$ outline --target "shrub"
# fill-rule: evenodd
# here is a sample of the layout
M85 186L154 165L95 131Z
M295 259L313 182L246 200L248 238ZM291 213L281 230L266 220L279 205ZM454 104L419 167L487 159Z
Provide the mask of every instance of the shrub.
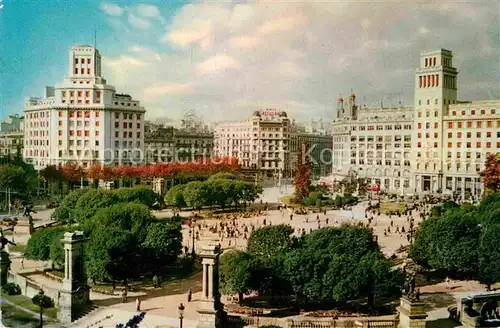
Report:
M34 304L42 308L53 308L54 306L54 301L49 297L45 295L36 294L32 299L33 304Z
M25 253L25 257L29 259L45 261L50 259L50 248L54 240L61 239L63 234L68 229L65 227L52 227L39 230L35 232L28 241Z
M116 203L117 203L116 198L112 192L106 190L100 189L90 189L80 197L77 202L74 210L74 214L75 218L78 223L84 223L88 220L94 216L99 209L108 207Z
M1 287L3 292L8 294L9 295L17 295L21 294L21 289L19 285L12 283L7 283Z
M133 202L137 202L145 205L151 208L156 201L158 197L151 188L144 186L139 186L132 188L123 188L117 189L114 193L118 202L124 203Z
M52 216L57 222L71 223L75 222L74 213L75 205L82 195L84 195L90 189L86 188L78 189L72 191L67 195L63 199L57 207Z
M226 172L221 172L210 176L208 180L210 181L215 180L222 179L237 180L237 176L235 174Z

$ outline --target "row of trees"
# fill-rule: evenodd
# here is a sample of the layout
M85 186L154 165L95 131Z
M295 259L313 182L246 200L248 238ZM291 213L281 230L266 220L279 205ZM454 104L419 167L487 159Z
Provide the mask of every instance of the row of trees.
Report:
M161 274L165 268L176 260L181 252L182 244L181 226L179 222L155 220L148 206L151 204L150 192L144 187L125 188L112 192L100 189L86 189L76 190L68 194L56 211L58 219L64 222L72 223L77 222L78 226L70 226L47 228L36 232L29 240L25 254L26 258L38 260L52 260L55 266L62 266L64 262L64 253L61 241L64 232L83 229L90 238L85 247L85 266L88 277L94 281L109 281L134 279L146 274Z
M256 200L262 192L262 187L253 183L237 180L234 175L228 173L214 174L206 181L193 181L186 184L178 185L173 186L167 193L165 197L165 202L169 205L179 208L188 207L195 209L200 209L205 206L219 206L223 208L233 205L237 206L242 203L246 205Z
M238 294L241 300L244 293L255 291L273 297L278 294L285 295L295 295L297 300L301 300L307 305L336 303L365 297L372 308L376 298L385 295L399 295L404 278L402 272L391 269L392 261L385 259L370 229L346 225L335 228L322 228L301 237L292 237L293 228L286 225L259 228L250 235L247 252L237 251L226 252L221 256L220 279L223 292L229 294Z
M493 193L484 198L478 206L467 204L461 206L451 203L444 204L433 209L430 218L422 223L415 236L415 240L410 250L410 256L419 263L427 267L441 271L447 274L462 276L478 279L489 286L494 283L500 281L500 193Z

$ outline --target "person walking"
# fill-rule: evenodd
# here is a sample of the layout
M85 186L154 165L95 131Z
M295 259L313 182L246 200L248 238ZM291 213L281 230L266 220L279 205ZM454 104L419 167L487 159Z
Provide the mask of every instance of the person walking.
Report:
M24 258L25 257L21 258L20 265L22 270L23 268L24 270Z
M136 311L139 312L140 312L141 302L140 298L138 296L136 299Z
M125 303L127 302L127 297L128 291L127 293L127 288L125 287L122 292L122 302Z
M155 274L152 279L153 285L153 286L155 289L158 288L158 278L156 274Z
M188 302L191 302L192 298L192 291L193 290L189 289L187 299Z

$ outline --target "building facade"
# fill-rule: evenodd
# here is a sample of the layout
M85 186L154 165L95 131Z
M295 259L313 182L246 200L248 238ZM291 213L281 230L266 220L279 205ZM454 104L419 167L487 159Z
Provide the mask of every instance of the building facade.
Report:
M17 115L10 115L4 120L0 124L0 157L3 156L15 155L19 153L22 155L24 131L24 117L20 116L16 114Z
M237 157L243 169L250 169L259 171L263 176L267 177L288 176L290 171L290 163L289 159L290 153L289 147L290 129L290 121L285 112L274 109L267 109L254 112L251 118L243 122L221 124L216 127L214 141L214 151L216 156L224 156Z
M332 126L333 134L333 173L341 179L351 170L357 172L358 177L365 179L368 184L380 186L385 191L401 194L410 192L411 176L411 142L413 126L413 109L404 107L388 108L371 108L361 107L356 104L356 95L351 93L347 105L342 98L337 99L337 116Z
M77 162L85 168L94 162L110 164L130 164L139 163L143 160L144 140L144 109L137 100L126 94L118 94L113 86L108 84L101 74L101 56L98 50L90 45L74 46L69 53L69 65L68 74L60 85L53 87L46 87L44 99L31 97L26 100L25 113L24 146L24 158L38 169L46 166L63 164L67 162Z
M358 107L355 102L355 96L351 95L347 104L339 97L337 104L337 114L333 124L333 173L342 178L353 168L360 177L368 179L368 183L379 185L383 191L405 194L421 194L421 192L454 194L464 199L481 195L484 188L478 173L484 169L484 164L488 154L498 154L500 147L500 100L476 101L457 101L457 69L453 67L453 54L450 50L423 51L420 56L419 67L415 72L414 108L367 109Z
M489 153L498 154L500 147L500 100L476 101L457 101L457 69L453 67L453 54L450 50L441 49L436 51L422 52L420 56L420 66L415 73L415 136L414 147L416 151L414 165L414 183L416 193L421 191L454 193L461 195L462 199L481 195L484 189L478 174L484 168L484 163Z
M214 139L214 134L205 130L198 131L194 130L183 130L172 127L158 127L145 134L145 147L146 159L148 163L183 162L188 162L204 158L209 158L213 155Z

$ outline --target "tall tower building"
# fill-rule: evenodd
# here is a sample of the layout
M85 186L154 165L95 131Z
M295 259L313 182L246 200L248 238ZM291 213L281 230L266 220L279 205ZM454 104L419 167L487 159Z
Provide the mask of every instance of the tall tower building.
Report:
M119 164L117 163L132 164L142 162L144 145L144 108L129 95L116 93L114 86L108 84L101 74L101 56L98 50L91 45L73 46L69 52L68 74L60 84L55 87L46 87L44 98L29 97L26 101L25 109L24 154L25 160L33 164L37 170L49 165L57 165L75 161L86 168L93 163Z
M457 70L453 67L452 52L444 49L433 51L425 51L420 54L420 66L415 73L415 98L414 103L415 113L414 118L413 151L414 161L412 161L414 176L414 184L415 192L427 191L432 192L442 190L443 164L442 152L443 142L443 118L447 113L450 104L455 104L457 100Z

